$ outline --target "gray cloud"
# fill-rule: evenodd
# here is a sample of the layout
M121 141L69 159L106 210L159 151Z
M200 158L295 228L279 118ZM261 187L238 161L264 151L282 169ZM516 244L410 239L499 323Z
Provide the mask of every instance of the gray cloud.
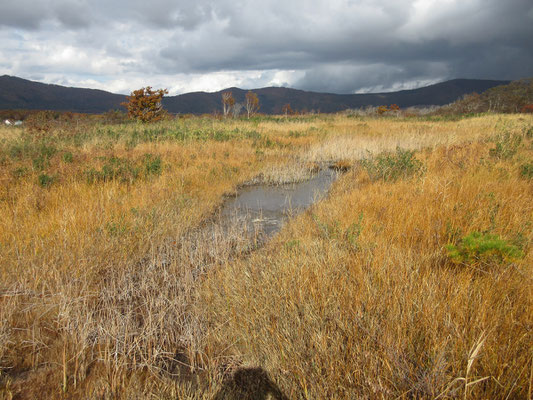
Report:
M30 0L5 0L2 5L2 11L0 14L0 26L5 26L23 29L37 29L43 20L48 17L48 8L46 2L40 2L36 4Z
M514 79L533 75L533 4L528 0L451 0L446 2L433 0L336 0L308 2L301 0L264 0L260 2L248 0L152 0L109 1L97 0L43 0L37 3L27 0L4 0L0 20L0 56L5 61L0 64L0 72L29 77L39 74L47 81L80 83L127 92L143 81L155 81L171 88L175 92L195 89L218 90L225 86L240 85L248 87L286 83L300 89L345 93L360 91L406 88L455 77L502 79Z
M57 4L54 10L54 14L57 19L64 27L72 29L88 28L91 23L91 12L89 6L83 2L67 1Z

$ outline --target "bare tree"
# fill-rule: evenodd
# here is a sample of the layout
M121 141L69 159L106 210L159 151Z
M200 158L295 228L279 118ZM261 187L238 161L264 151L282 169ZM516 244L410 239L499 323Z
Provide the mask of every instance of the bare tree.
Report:
M232 116L235 118L237 118L240 114L242 110L244 107L242 103L235 103L232 108Z

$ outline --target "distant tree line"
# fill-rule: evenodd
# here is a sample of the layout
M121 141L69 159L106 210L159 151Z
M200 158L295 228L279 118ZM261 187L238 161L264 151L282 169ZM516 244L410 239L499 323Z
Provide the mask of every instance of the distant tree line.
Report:
M413 107L403 110L396 104L377 106L369 106L358 109L347 110L343 113L352 116L389 116L446 115L490 112L501 113L533 113L533 77L490 88L481 94L475 93L469 94L449 105L441 107ZM128 120L136 120L140 122L153 122L173 117L162 107L163 96L168 93L168 89L160 89L154 90L149 86L132 92L127 98L127 102L121 103L127 110L127 114L120 110L111 110L99 116L94 115L60 111L25 110L0 110L0 119L19 120L24 121L24 125L34 131L45 132L50 130L52 126L75 123L77 127L82 124L102 122L111 123L123 123ZM221 93L222 118L239 117L244 111L248 119L257 114L260 108L260 102L257 94L251 91L247 91L243 103L237 103L231 91ZM281 114L287 116L292 115L305 114L305 111L299 112L293 109L287 102L281 109Z
M494 87L487 90L481 94L473 93L465 96L461 99L447 106L441 108L437 113L446 114L454 114L477 113L487 112L506 113L533 112L533 78L529 78L511 82L511 83Z
M162 99L164 95L168 93L168 89L162 89L154 90L150 87L146 87L135 91L127 98L127 102L121 103L128 109L128 116L132 119L142 122L154 122L168 117L168 113L162 108ZM260 107L258 96L251 91L246 94L244 104L237 103L232 93L228 91L222 93L222 110L224 118L233 117L238 117L244 108L248 118L256 114Z

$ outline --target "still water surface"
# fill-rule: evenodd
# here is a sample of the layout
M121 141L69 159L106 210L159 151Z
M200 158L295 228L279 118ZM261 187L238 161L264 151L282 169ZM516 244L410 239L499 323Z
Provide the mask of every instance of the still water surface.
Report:
M325 167L309 180L299 183L281 185L275 186L262 184L245 187L240 190L234 198L230 198L224 204L220 213L222 220L232 220L232 224L239 223L248 233L265 238L269 237L280 230L283 224L288 218L301 212L326 195L331 185L337 177L338 173L331 169Z

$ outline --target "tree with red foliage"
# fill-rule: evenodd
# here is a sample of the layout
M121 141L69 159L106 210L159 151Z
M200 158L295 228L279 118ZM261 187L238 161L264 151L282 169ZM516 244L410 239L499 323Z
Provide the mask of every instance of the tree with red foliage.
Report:
M166 112L163 108L161 102L164 95L169 93L167 89L152 90L152 89L149 85L148 87L139 89L131 93L131 95L127 97L128 101L121 104L126 107L128 111L128 116L133 119L143 122L153 122L161 120L166 114Z
M521 110L522 113L533 113L533 104L527 104L529 105L525 105Z

